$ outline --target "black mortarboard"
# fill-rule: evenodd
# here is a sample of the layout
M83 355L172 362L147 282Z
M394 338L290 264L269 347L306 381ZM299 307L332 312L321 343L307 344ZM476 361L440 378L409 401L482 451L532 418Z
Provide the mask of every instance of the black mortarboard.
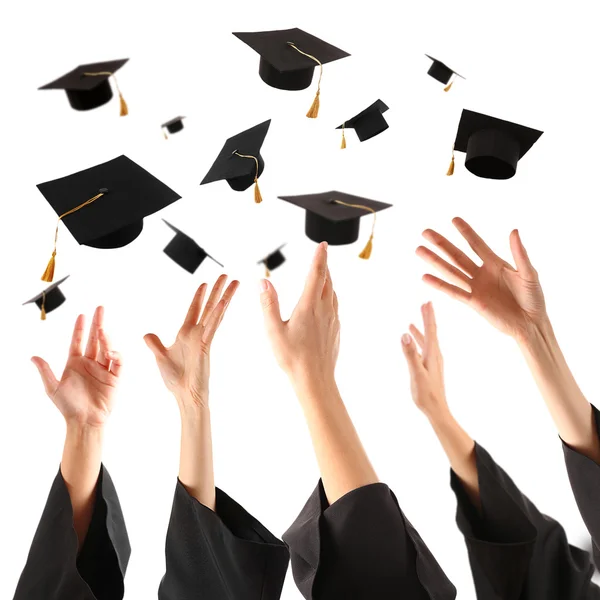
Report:
M251 47L260 55L259 74L263 81L273 87L285 90L302 90L308 88L312 81L315 65L320 65L320 75L322 75L322 65L340 59L350 56L348 53L320 39L297 28L292 29L258 32L232 33ZM318 115L320 86L320 76L316 99L307 116L313 118Z
M386 130L389 126L382 114L390 108L382 101L378 100L354 117L338 127L336 129L342 129L342 150L346 147L345 135L344 130L347 128L354 128L360 141L365 141L373 137Z
M541 136L543 132L523 126L468 110L463 110L454 144L452 161L447 175L452 175L454 170L454 151L466 152L465 166L470 172L479 177L491 179L509 179L515 175L518 162Z
M59 287L69 276L67 276L59 281L54 283L48 287L42 292L33 298L22 304L24 305L34 303L35 303L41 311L41 319L46 320L46 314L54 310L63 304L66 299Z
M122 155L112 160L62 178L40 184L38 188L79 244L105 249L123 247L136 239L143 229L143 218L157 212L182 197L126 156ZM54 270L54 256L56 252L56 237L52 258L43 277L43 281L52 281Z
M258 204L261 200L258 184L258 180L264 169L264 161L260 153L261 148L269 129L271 119L264 122L234 136L227 140L214 163L202 181L201 185L225 179L233 190L242 191L248 189L254 182L255 186L255 200Z
M162 130L163 129L165 139L168 139L165 131L164 130L166 128L169 133L172 134L176 133L180 131L184 128L183 119L186 117L182 116L177 117L172 119L161 125Z
M392 205L336 191L307 195L285 196L278 196L281 199L306 209L305 234L312 240L318 243L325 241L332 245L340 245L351 244L358 239L360 223L360 217L383 210ZM373 234L373 230L367 245L361 254L361 258L369 258L371 250ZM374 230L375 220L372 225Z
M74 109L82 111L97 108L109 102L113 96L113 92L109 83L109 77L113 76L121 104L121 116L128 115L128 109L118 86L115 74L129 59L117 60L81 65L54 81L39 88L40 90L51 89L61 89L65 90L70 104Z
M453 75L465 79L464 77L451 69L442 62L426 54L427 57L433 62L428 71L429 75L441 83L448 84ZM443 89L448 92L452 85L452 82Z
M202 248L190 237L164 219L164 223L176 233L176 234L165 248L164 253L185 270L192 274L194 273L207 256L222 267L224 266L217 261Z
M264 264L266 271L266 276L269 277L271 272L280 266L284 263L286 259L281 250L286 244L284 244L272 252L266 257L256 263L259 264Z

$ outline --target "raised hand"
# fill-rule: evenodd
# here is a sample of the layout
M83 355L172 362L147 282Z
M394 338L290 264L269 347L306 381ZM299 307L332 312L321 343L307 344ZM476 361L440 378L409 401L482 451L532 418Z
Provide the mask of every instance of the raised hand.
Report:
M205 283L198 288L174 343L168 349L155 334L146 334L144 340L154 355L162 377L166 386L175 396L181 409L206 407L208 403L208 388L210 372L210 349L214 336L239 285L238 281L231 282L223 294L223 289L227 279L227 275L221 275L217 280L203 309L203 305L207 287Z
M103 327L104 310L101 306L96 309L90 330L85 354L82 347L84 334L85 316L81 314L76 321L66 365L60 380L56 378L48 363L40 357L33 357L32 361L38 369L47 394L60 411L68 424L82 426L103 427L113 408L115 393L122 366L122 358L118 352L113 351L108 337Z
M418 246L416 254L437 269L446 279L441 279L429 273L422 278L426 283L471 306L500 331L520 341L528 336L531 329L537 327L547 319L544 297L537 273L530 260L516 229L510 234L510 247L517 269L495 254L477 233L463 219L455 218L452 222L484 264L480 266L440 234L430 229L423 231L423 237L449 258L448 262L426 247Z

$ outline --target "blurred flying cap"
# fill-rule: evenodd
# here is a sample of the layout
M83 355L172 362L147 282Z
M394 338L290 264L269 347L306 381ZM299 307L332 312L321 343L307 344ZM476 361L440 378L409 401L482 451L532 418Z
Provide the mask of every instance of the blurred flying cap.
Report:
M266 271L266 277L269 277L271 272L280 266L286 261L285 257L281 251L286 244L283 244L278 248L260 261L256 264L264 264Z
M454 171L454 151L466 152L465 166L473 174L481 178L505 180L515 176L518 162L541 136L543 132L527 127L478 113L463 109L454 145L451 163L447 175L452 175Z
M167 133L164 130L166 129L171 135L180 131L184 128L183 119L186 117L182 116L179 116L166 122L161 125L165 139L168 139Z
M354 128L360 141L365 141L373 137L386 130L389 126L382 114L390 108L384 102L378 100L354 117L338 127L336 129L342 129L342 141L341 148L346 149L345 128Z
M315 66L319 66L320 71L319 82L314 102L307 114L308 118L317 118L320 102L320 85L324 64L350 56L348 53L320 39L297 28L292 29L258 32L238 33L232 33L248 45L260 55L259 74L263 81L273 87L285 90L302 90L308 88L312 82Z
M51 89L65 89L71 108L82 111L93 109L102 106L111 100L113 93L108 79L112 76L120 99L120 115L125 117L128 113L128 108L118 85L115 74L129 59L118 60L81 65L54 81L39 88L40 90Z
M433 62L428 71L429 75L441 83L448 84L444 89L445 92L449 91L454 83L453 76L459 77L465 79L465 78L448 67L442 62L426 54L427 57ZM451 78L453 81L450 82Z
M143 219L182 197L126 156L122 155L112 160L62 178L36 185L58 215L52 257L41 280L51 282L54 276L56 245L59 225L61 220L79 244L102 249L120 248L135 240L143 230Z
M42 292L33 298L22 304L24 305L34 303L35 303L41 311L41 320L46 320L46 314L54 310L63 304L66 299L59 287L69 276L64 277L64 278L48 287Z
M359 256L367 260L371 255L375 223L375 213L385 209L392 205L336 191L307 195L279 196L279 198L296 205L306 210L305 232L308 238L318 243L326 241L331 245L340 245L351 244L358 239L360 224L360 218L372 213L374 218L371 234L366 246Z
M264 161L260 153L261 149L270 126L270 119L234 136L227 140L214 163L202 181L201 185L225 179L233 190L242 191L248 189L254 182L255 186L255 202L260 203L262 199L258 185L258 180L264 169Z
M190 237L164 219L164 223L176 234L165 248L164 253L185 270L192 274L194 273L207 256L222 267L224 266L217 261L202 248Z

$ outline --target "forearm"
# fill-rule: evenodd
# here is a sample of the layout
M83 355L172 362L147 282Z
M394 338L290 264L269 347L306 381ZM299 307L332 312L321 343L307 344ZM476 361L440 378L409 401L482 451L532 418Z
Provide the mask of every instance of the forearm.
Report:
M74 528L77 535L79 548L82 548L94 511L96 488L101 467L101 462L103 438L103 427L95 427L72 424L67 424L67 429L61 465L61 473L66 485L72 503Z
M379 480L370 462L343 402L335 382L316 385L308 380L293 385L301 403L310 433L323 484L329 503L332 504L347 493L360 487L378 482Z
M208 407L195 407L181 412L181 435L180 458L179 479L190 495L206 507L214 511L216 507L216 495L214 479L211 428L210 412Z
M519 341L519 345L558 430L560 436L564 442L579 452L600 464L600 442L591 406L581 391L570 370L557 341L550 321L546 319L542 324L532 330L524 339Z

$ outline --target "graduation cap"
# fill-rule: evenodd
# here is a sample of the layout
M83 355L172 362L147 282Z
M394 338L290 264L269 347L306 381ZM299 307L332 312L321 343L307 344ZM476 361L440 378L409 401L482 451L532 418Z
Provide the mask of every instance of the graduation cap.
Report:
M266 277L270 277L271 272L280 266L284 263L286 259L281 250L286 244L283 244L278 248L260 261L256 264L264 264L266 272Z
M454 83L454 79L450 82L454 75L455 76L465 79L465 78L448 67L442 62L426 54L427 57L433 62L428 71L429 75L438 81L444 84L448 84L444 89L445 93L449 91Z
M360 223L360 217L373 213L374 217L371 235L365 247L358 257L368 259L371 255L375 224L376 213L392 205L336 191L308 195L278 196L281 199L306 209L305 232L308 238L318 243L326 241L331 245L340 245L351 244L358 239Z
M242 191L247 189L254 183L255 187L254 194L256 204L262 202L262 198L258 184L258 180L264 169L264 161L260 153L261 148L270 126L270 119L234 136L227 140L214 163L202 181L201 185L225 179L233 190Z
M465 167L475 175L482 178L504 180L515 176L518 162L541 136L543 132L523 126L468 110L463 110L454 144L451 161L447 175L454 175L454 151L466 152Z
M166 129L171 135L180 131L184 128L183 122L184 116L179 116L175 118L162 124L161 127L163 130L164 139L168 139L167 133L164 130Z
M52 256L42 277L43 281L51 282L54 276L56 247L59 225L61 220L79 244L101 249L120 248L130 243L139 236L143 228L143 218L157 212L182 197L126 156L122 155L112 160L62 178L36 185L58 215Z
M274 88L293 91L307 89L312 82L315 65L319 65L320 71L319 80L316 95L312 105L306 116L310 118L317 118L320 105L320 88L324 64L350 56L348 53L298 28L293 29L242 33L232 33L237 37L252 48L260 55L259 74L263 81Z
M389 126L382 114L390 108L384 102L378 100L370 106L351 119L341 125L336 129L342 129L342 138L341 149L346 149L345 128L354 128L360 141L365 141L373 137L386 130Z
M190 237L164 219L164 223L176 233L176 234L165 248L164 253L185 270L192 274L194 273L207 256L222 267L224 266L217 261L202 248Z
M41 320L46 320L46 315L60 306L65 302L66 298L59 288L59 287L69 276L64 277L64 278L48 287L42 292L33 298L24 303L23 306L31 303L35 303L41 311Z
M70 105L76 110L84 111L99 107L110 101L113 95L109 80L112 75L120 100L120 116L127 116L128 108L118 85L115 73L130 59L118 60L81 65L54 81L39 88L40 90L51 89L62 89L66 92Z

